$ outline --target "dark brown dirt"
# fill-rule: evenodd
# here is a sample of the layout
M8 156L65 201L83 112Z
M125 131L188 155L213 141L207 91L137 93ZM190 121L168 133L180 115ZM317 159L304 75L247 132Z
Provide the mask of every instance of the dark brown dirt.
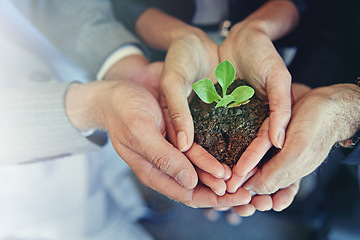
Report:
M265 120L269 113L268 104L262 101L254 95L247 104L232 108L227 108L223 107L215 108L216 103L209 104L203 103L195 94L190 103L191 113L194 121L195 135L194 141L203 147L220 162L226 164L231 168L234 166L242 154L251 142L257 135L257 133L263 121ZM242 80L237 80L229 87L227 95L230 93L238 86L247 84ZM216 88L220 95L221 90L220 87L217 83Z

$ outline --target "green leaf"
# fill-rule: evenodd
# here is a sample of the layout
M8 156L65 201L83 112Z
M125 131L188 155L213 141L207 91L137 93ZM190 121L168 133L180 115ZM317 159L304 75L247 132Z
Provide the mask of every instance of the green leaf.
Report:
M234 97L235 104L236 103L240 103L238 104L245 102L253 96L255 91L254 90L252 87L248 86L239 86L241 87L237 87L230 95Z
M235 77L235 71L234 67L231 62L230 62L227 60L225 60L218 65L215 71L215 76L221 87L222 87L223 97L226 96L226 92L229 85L234 81Z
M221 100L221 98L219 94L217 93L214 85L211 81L210 79L206 78L192 84L192 87L196 94L198 95L201 100L208 104L213 102L217 100Z
M220 102L219 101L215 107L217 108L218 107L225 106L225 107L231 102L234 100L234 97L230 95L225 96Z

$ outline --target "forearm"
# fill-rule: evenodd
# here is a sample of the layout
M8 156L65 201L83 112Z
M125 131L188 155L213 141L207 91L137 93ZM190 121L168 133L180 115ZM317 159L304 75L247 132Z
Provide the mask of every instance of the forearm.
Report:
M140 16L136 23L136 31L139 36L148 44L154 47L162 49L167 50L172 42L176 39L187 36L195 36L201 38L206 36L206 34L200 30L165 13L155 8L149 8Z
M283 0L270 0L265 4L253 13L243 21L239 23L240 27L245 25L254 27L263 32L273 41L278 39L282 37L293 30L297 26L299 19L299 13L295 5L291 1Z
M339 141L343 141L348 139L352 137L356 132L360 130L360 87L356 85L352 84L339 84L331 86L334 88L334 92L330 99L337 102L337 106L338 111L337 113L338 119L335 124L340 127L339 131Z

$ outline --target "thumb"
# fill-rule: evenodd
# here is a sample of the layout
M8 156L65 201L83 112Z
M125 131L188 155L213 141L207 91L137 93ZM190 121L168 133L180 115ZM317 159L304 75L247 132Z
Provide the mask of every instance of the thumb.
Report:
M198 179L197 174L193 166L187 158L179 150L175 148L162 136L160 132L149 134L141 138L142 151L141 151L143 156L154 165L157 169L173 178L181 185L188 189L194 188L197 184Z
M270 111L270 122L269 133L271 141L275 147L282 149L285 141L285 131L290 120L291 116L291 76L283 62L278 66L274 67L269 73L266 80L266 90L268 95Z
M147 126L147 129L139 128L131 130L136 132L128 133L125 144L120 143L119 141L113 142L114 148L118 150L120 156L122 155L121 145L125 146L143 157L152 164L155 168L176 180L179 184L188 189L193 189L197 184L198 179L197 174L193 166L183 153L182 153L166 140L159 130L154 126ZM126 160L126 156L122 156L125 161ZM120 146L116 146L118 143ZM135 137L140 136L142 137Z
M165 121L167 121L167 126L172 126L174 136L169 138L176 140L176 146L181 152L185 152L190 149L193 143L194 137L194 130L193 121L189 107L188 103L187 98L191 91L191 88L185 89L188 87L183 84L187 81L183 79L175 79L174 74L164 71L163 74L163 79L167 80L161 82L161 98L160 103L164 113L165 117Z
M253 194L272 194L276 192L280 189L286 188L292 184L300 178L300 177L296 171L296 164L293 164L293 162L286 161L286 159L291 159L291 154L283 154L283 151L281 151L267 162L262 168L257 171L255 175L246 182L243 187Z

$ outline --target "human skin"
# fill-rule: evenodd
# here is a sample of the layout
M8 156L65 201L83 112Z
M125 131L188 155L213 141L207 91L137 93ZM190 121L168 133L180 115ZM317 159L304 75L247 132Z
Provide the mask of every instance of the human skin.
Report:
M82 84L72 84L67 92L65 104L68 116L73 125L82 132L92 128L103 129L107 131L114 148L125 162L129 165L140 180L146 185L173 199L192 207L216 207L246 204L250 201L250 194L245 189L241 189L235 194L225 193L226 186L223 179L230 174L225 172L223 166L214 159L209 159L204 149L193 147L185 155L165 139L165 124L163 116L154 87L159 80L159 71L162 67L161 63L149 64L136 57L123 60L132 63L132 68L121 68L115 64L106 75L104 80ZM208 186L198 184L198 173L206 181L205 176L215 178L208 182ZM193 159L196 170L188 158ZM127 76L128 80L121 80L123 76ZM131 70L134 75L126 71L127 69ZM125 67L126 63L122 62L121 66ZM138 67L136 72L134 66Z
M147 43L155 47L167 50L167 53L160 79L160 103L165 119L167 131L167 137L180 151L185 152L188 157L192 155L187 151L193 148L203 152L203 157L208 159L212 162L214 158L199 145L193 143L194 133L193 122L189 108L187 98L190 94L192 90L191 86L193 82L202 78L209 77L215 81L213 76L209 74L214 72L219 60L218 55L218 46L212 41L207 36L204 32L164 13L157 9L150 8L140 17L136 24L138 35ZM217 188L211 187L220 195L226 192L226 188L225 180L227 180L231 170L226 165L222 165L223 169L221 174L212 174L212 176L200 175L208 186L212 184ZM223 178L223 182L219 182L219 178ZM190 157L189 161L194 161Z
M269 133L272 144L276 147L281 149L285 140L285 130L290 119L291 113L291 96L290 92L291 76L286 67L284 62L271 41L277 40L293 30L297 24L299 19L299 14L295 5L291 1L274 0L269 1L250 15L244 20L234 25L226 38L219 48L220 61L228 60L232 62L236 69L237 77L244 79L255 88L258 96L269 101L270 115L270 120Z
M147 9L139 18L136 23L136 32L148 45L168 51L165 61L165 67L161 79L164 102L169 112L172 127L177 135L177 145L180 150L185 151L190 147L193 142L194 130L190 113L186 99L191 91L191 84L209 75L220 61L229 60L233 62L237 71L238 77L246 79L257 91L264 98L268 97L271 111L270 124L270 136L274 146L281 148L285 139L285 129L291 116L291 106L290 91L291 77L284 63L271 42L281 37L289 32L297 25L299 14L294 4L290 1L274 0L265 4L243 21L234 26L220 48L208 38L204 32L185 23L154 8ZM209 77L214 80L213 76Z
M207 36L203 31L187 24L154 8L147 9L139 18L136 23L137 34L148 44L154 47L167 50L164 69L161 75L161 81L160 102L164 113L168 136L172 143L180 150L185 152L193 145L194 131L193 122L190 112L187 99L192 91L191 84L207 76L215 82L214 70L219 62L226 59L233 61L238 72L238 77L249 79L249 81L261 96L269 99L271 111L269 133L273 145L281 148L285 139L285 129L291 116L291 100L290 91L291 77L284 63L271 42L281 37L293 29L298 20L298 12L292 2L282 1L270 1L243 21L233 27L223 44L219 47L212 41ZM229 192L235 192L239 187L233 187Z
M256 208L267 209L281 210L287 207L291 202L293 197L290 191L295 191L296 186L301 179L315 170L324 161L334 144L338 142L345 142L354 135L360 127L360 88L353 84L338 84L332 86L317 88L309 91L294 104L292 117L287 130L286 140L283 149L271 159L248 180L243 186L255 195L252 200L251 204L233 208L241 215L250 215L254 212ZM266 151L265 147L264 149L243 157L242 165L233 170L239 175L243 175L257 164ZM254 202L256 196L259 200Z
M148 44L154 47L167 50L164 68L161 77L161 93L160 102L165 112L168 129L171 136L179 150L185 152L193 145L194 131L193 122L187 100L192 90L191 85L196 81L206 77L215 78L211 75L219 62L218 51L218 46L212 41L207 36L204 32L181 21L154 8L149 8L138 19L136 25L136 29L139 36Z

